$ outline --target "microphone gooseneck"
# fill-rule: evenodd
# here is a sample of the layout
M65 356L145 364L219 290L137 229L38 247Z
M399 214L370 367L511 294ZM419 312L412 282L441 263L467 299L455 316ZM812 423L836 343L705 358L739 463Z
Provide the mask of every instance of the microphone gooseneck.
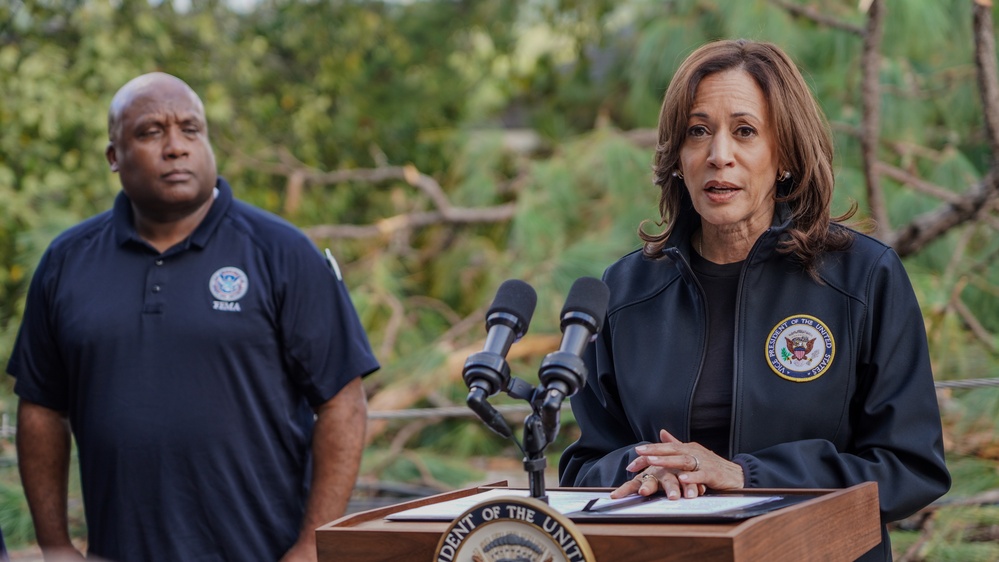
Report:
M529 285L521 280L507 280L501 284L486 317L487 335L483 350L468 357L463 368L462 377L470 390L466 403L492 430L504 437L511 438L512 432L502 416L487 402L487 398L506 388L510 383L510 370L505 358L512 344L527 332L537 301L536 291Z

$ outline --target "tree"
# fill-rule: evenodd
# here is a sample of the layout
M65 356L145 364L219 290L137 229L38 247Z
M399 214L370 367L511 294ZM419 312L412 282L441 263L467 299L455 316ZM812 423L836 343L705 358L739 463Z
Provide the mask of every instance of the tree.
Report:
M58 231L109 206L118 186L103 160L106 107L114 90L136 74L160 69L183 77L204 97L220 168L244 200L284 215L336 254L384 367L368 387L373 410L462 403L461 364L481 343L483 313L502 279L523 278L540 290L532 332L511 351L515 374L530 380L542 355L558 345L557 311L574 278L600 274L604 266L638 245L637 224L655 218L657 195L649 174L654 127L662 94L679 61L696 46L714 38L747 37L779 43L796 59L834 126L838 211L857 200L863 215L878 222L878 235L902 254L924 308L938 379L999 376L999 295L992 280L997 279L997 96L993 8L984 0L949 3L840 0L818 4L796 0L716 2L433 0L411 2L263 0L242 11L216 0L178 10L167 0L13 2L0 4L0 328L0 358L6 362L17 328L30 275L47 243ZM430 444L451 454L497 452L502 446L479 424L372 424L372 470L392 471L388 452ZM987 399L948 399L945 412L969 420L999 408L999 395L982 393ZM12 412L8 381L4 410ZM439 474L424 467L423 479Z

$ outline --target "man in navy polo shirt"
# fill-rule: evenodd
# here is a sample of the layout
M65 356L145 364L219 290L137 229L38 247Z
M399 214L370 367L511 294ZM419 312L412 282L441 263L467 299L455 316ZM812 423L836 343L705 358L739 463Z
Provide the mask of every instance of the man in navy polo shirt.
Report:
M228 183L217 174L202 103L188 85L173 76L155 72L130 81L112 98L106 158L123 185L112 209L75 226L56 238L43 257L32 280L23 321L8 368L19 397L17 448L21 475L40 545L48 558L79 558L67 531L67 479L72 435L76 438L88 531L88 555L116 561L316 560L315 528L343 514L358 471L366 419L366 402L360 378L379 368L344 285L312 243L292 225L234 199Z

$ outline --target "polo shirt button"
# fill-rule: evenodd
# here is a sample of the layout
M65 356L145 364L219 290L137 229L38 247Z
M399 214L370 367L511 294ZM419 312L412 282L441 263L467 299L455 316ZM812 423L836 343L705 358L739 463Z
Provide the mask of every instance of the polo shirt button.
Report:
M161 288L159 285L154 285L152 288L152 292L156 293L160 292Z
M163 265L164 261L161 259L157 259L155 262L156 265L159 266Z

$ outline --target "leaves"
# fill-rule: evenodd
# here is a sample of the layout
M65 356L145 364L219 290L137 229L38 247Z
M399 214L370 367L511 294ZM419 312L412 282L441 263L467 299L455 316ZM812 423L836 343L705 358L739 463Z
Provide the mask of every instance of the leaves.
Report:
M507 2L502 0L394 2L263 0L241 11L224 2L196 3L179 13L171 2L85 2L63 1L0 4L0 353L5 364L13 343L31 273L47 243L62 229L109 207L118 188L103 159L107 105L115 90L136 74L161 69L186 79L204 100L220 168L243 200L288 217L335 253L384 369L368 381L373 408L462 403L461 363L471 350L482 349L484 312L503 279L522 278L537 288L540 302L528 337L514 346L516 375L530 381L540 358L558 344L558 312L573 279L596 275L621 255L639 248L638 225L657 216L658 190L651 182L652 140L662 94L681 59L704 41L720 37L747 37L775 42L788 50L826 111L835 133L837 189L833 213L842 213L854 200L869 213L859 131L862 120L860 55L866 15L854 2L744 1ZM940 195L913 185L912 177L956 195L986 178L993 163L976 82L969 3L889 2L879 67L881 117L876 157L896 172L882 174L891 228L941 206ZM938 379L997 376L999 247L995 203L905 260L924 310ZM408 442L426 448L456 447L489 434L468 420L450 420L415 433ZM947 413L981 436L981 419L994 427L995 398L986 391L956 391ZM508 219L446 221L440 202L452 209L475 211L514 209ZM428 461L399 471L451 480ZM399 429L383 427L372 446L385 448ZM338 171L371 172L336 181L328 177ZM3 413L13 411L7 380ZM374 176L404 166L407 173ZM485 444L467 454L496 451ZM419 224L401 219L432 216Z

